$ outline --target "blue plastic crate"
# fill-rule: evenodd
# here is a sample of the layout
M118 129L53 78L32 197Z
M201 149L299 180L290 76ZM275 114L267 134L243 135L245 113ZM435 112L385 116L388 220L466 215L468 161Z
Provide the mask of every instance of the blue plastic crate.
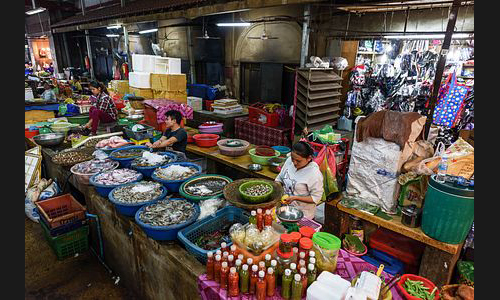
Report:
M219 229L225 221L244 224L248 223L248 214L242 209L232 206L228 206L216 212L215 216L210 216L183 229L178 232L178 239L185 245L186 249L202 263L206 263L207 251L195 245L194 241L201 236L208 233L212 233ZM228 246L233 245L230 242ZM214 252L219 249L215 249Z
M363 260L369 263L374 266L378 267L380 264L384 264L384 271L392 275L400 274L404 274L404 266L403 262L392 256L384 252L374 249L370 249L366 255L359 257Z
M188 84L187 87L187 91L189 96L193 96L209 100L214 100L216 97L217 89L205 84Z
M41 213L39 213L40 218L39 221L44 223L45 227L49 230L50 236L55 237L64 234L82 227L87 224L87 219L74 221L55 228L50 228L49 223Z

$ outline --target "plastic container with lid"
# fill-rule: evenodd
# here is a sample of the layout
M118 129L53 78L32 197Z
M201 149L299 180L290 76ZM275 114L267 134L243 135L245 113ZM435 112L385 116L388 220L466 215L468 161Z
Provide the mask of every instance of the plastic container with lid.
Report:
M312 239L312 237L316 232L313 228L306 226L304 226L300 228L299 231L302 236L302 237L306 237L310 239Z
M312 249L313 243L311 239L306 237L304 237L299 240L299 258L300 258L301 253L304 253L304 260L307 261L308 261L309 251Z
M292 239L290 235L285 233L283 234L281 234L280 238L279 247L279 251L282 253L291 253L293 245L292 244Z
M316 265L318 272L328 271L334 273L336 269L337 263L338 252L341 246L341 240L337 237L331 234L324 232L319 232L314 234L312 239L313 245L312 250L315 251Z
M403 224L409 227L414 228L419 227L421 223L421 209L416 206L417 205L411 204L413 205L404 206L401 210L402 215L401 222Z
M290 265L291 262L292 264L293 252L283 253L278 249L276 251L276 259L277 263L276 270L276 275L279 279L284 273L284 270L288 269Z
M289 234L292 240L292 241L293 246L291 247L299 247L299 241L301 237L302 239L302 234L298 232L292 232Z

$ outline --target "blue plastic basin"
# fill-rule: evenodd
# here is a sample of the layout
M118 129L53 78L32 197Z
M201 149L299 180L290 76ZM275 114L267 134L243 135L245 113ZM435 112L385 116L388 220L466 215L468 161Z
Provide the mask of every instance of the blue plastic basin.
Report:
M149 201L144 202L137 204L130 204L119 202L113 197L113 193L116 189L129 185L137 184L137 182L135 183L131 183L115 188L109 193L108 197L111 203L112 202L115 206L116 210L121 214L127 216L134 217L136 213L142 206L146 205L151 204L159 200L161 200L165 198L168 192L166 188L162 185L162 192L160 196Z
M186 181L192 178L201 174L202 170L202 168L198 165L194 163L188 162L173 162L175 163L170 163L166 165L159 168L157 169L166 168L172 165L178 165L188 167L193 167L195 168L199 171L192 176L183 180L165 180L158 177L153 173L155 172L152 173L151 178L155 181L162 183L167 189L170 193L178 193L179 191L180 186Z
M95 177L102 173L98 173L94 175L89 179L89 183L95 187L98 194L103 197L107 198L110 192L115 188L120 186L125 185L125 184L113 185L105 185L99 184L94 181ZM135 180L126 184L134 183L135 182L142 180L143 176L144 175L140 174L139 175L138 179Z
M152 174L157 167L158 169L158 166L143 167L133 166L132 165L132 160L131 163L131 168L141 173L146 177L151 178ZM156 153L156 154L168 156L174 160L175 161L176 161L178 157L175 153L169 152L160 152Z
M169 241L177 239L177 235L178 231L190 225L196 221L200 214L200 209L198 204L193 203L195 206L195 212L193 216L185 222L181 224L174 225L168 226L152 226L148 224L143 223L139 218L140 213L149 205L142 206L135 214L135 219L136 223L140 226L147 236L155 240L165 241ZM185 200L186 199L173 198L168 200L171 201Z
M272 146L273 149L277 151L279 151L281 156L284 156L291 152L291 149L289 147L283 146Z
M140 156L140 155L129 158L117 158L113 157L113 153L117 151L133 149L143 149L148 150L149 148L145 146L125 146L110 152L109 156L111 159L119 162L121 167L124 168L130 168L131 163L133 159Z

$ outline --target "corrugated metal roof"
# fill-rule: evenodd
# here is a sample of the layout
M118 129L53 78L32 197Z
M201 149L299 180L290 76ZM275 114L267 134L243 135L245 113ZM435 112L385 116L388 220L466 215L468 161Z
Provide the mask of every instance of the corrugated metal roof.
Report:
M91 22L99 21L132 15L143 14L149 14L195 6L195 5L208 2L208 0L137 0L139 1L129 2L123 8L119 5L117 5L91 11L85 12L85 15L78 15L70 17L50 26L53 28L83 24Z

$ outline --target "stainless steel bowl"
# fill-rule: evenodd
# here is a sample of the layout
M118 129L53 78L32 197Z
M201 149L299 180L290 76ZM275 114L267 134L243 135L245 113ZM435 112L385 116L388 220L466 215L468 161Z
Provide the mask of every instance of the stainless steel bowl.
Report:
M45 147L55 146L59 145L63 142L65 137L65 133L57 132L56 133L52 133L40 134L33 137L34 141L39 145Z
M288 205L283 205L278 208L277 212L277 216L282 222L286 222L293 223L300 221L304 216L303 212L301 210L294 206Z
M250 164L248 167L249 170L254 171L261 171L262 169L262 165L258 164Z
M135 115L131 115L126 117L128 120L133 121L139 121L143 119L144 117L144 115L136 114Z

